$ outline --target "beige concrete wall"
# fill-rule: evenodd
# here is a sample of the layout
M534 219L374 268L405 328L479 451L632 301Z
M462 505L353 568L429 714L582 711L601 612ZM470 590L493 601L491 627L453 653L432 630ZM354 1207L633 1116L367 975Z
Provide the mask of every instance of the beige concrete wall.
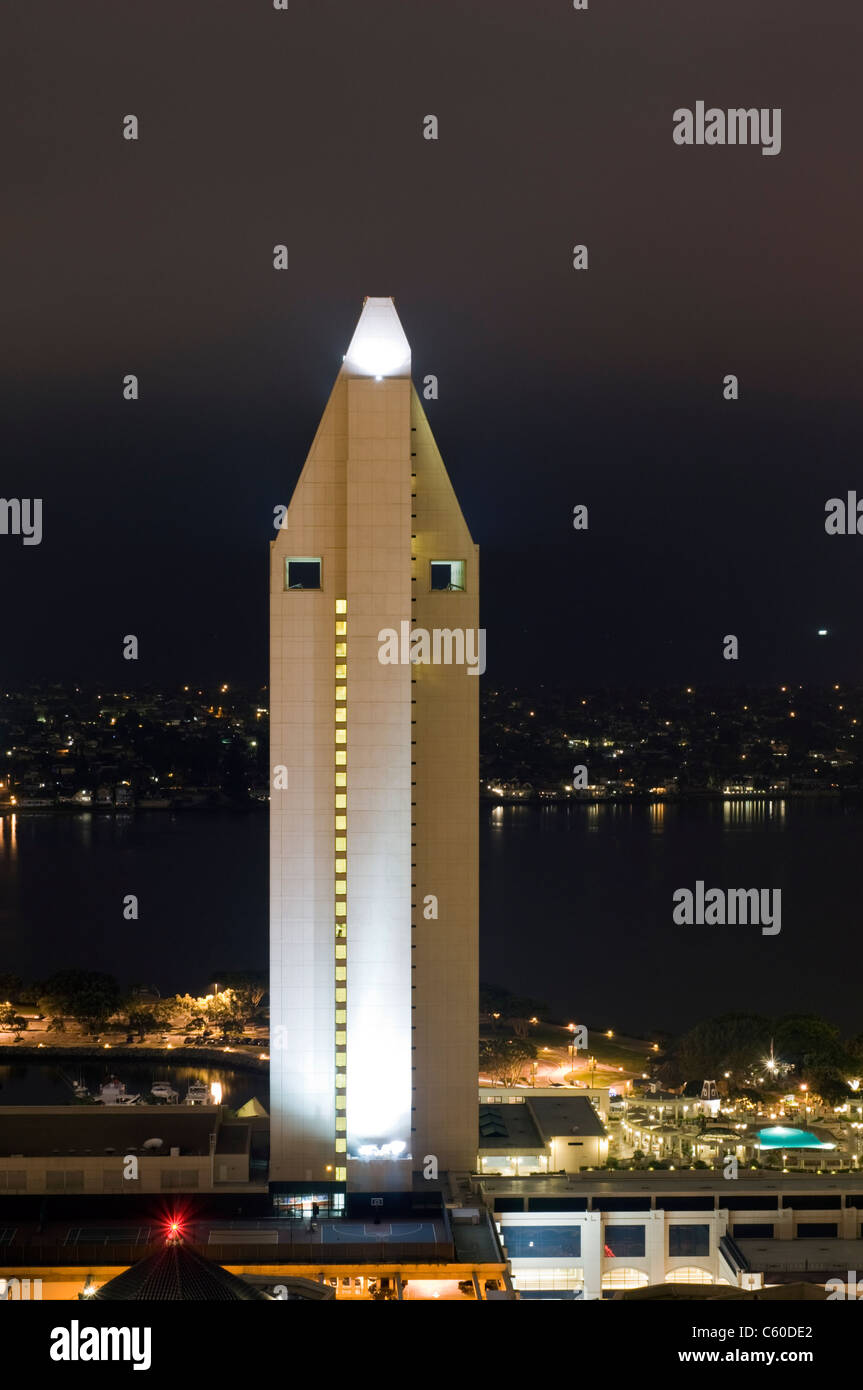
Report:
M349 431L347 477L347 624L348 628L347 747L348 762L347 889L347 1128L349 1157L362 1147L400 1141L411 1152L411 979L410 922L411 880L410 821L411 781L410 664L381 664L379 634L409 617L411 585L410 381L407 377L381 380L366 377L349 380ZM363 1174L352 1163L348 1179L364 1187Z
M162 1171L183 1175L182 1182L190 1190L206 1190L210 1188L210 1158L200 1156L138 1157L138 1179L123 1179L123 1158L119 1156L83 1156L0 1158L0 1174L24 1172L26 1185L7 1188L4 1180L0 1192L52 1193L59 1196L64 1192L89 1194L181 1191L184 1187L164 1188L162 1184ZM59 1188L48 1186L48 1172L56 1174L82 1174L82 1185Z
M271 547L270 692L270 969L271 1043L270 1048L271 1180L333 1179L335 1118L334 1091L334 773L335 597L344 593L346 578L346 511L347 379L338 377L289 507L288 522ZM322 591L285 591L284 564L287 556L320 556L323 562ZM280 764L288 768L288 790L273 790L272 769Z
M413 667L415 735L414 818L415 1098L416 1153L437 1155L440 1169L472 1170L477 1149L478 1003L478 767L479 677L468 674L466 666L432 664ZM415 457L413 620L418 628L477 628L479 624L479 559L421 405L414 390L411 417ZM430 560L460 559L466 561L466 592L430 592ZM423 905L428 894L438 898L438 920L425 919Z

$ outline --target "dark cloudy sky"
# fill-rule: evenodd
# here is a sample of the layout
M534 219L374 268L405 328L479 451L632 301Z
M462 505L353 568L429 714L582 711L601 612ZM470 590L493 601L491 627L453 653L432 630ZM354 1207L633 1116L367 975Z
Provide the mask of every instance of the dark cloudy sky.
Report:
M3 682L42 677L111 681L266 680L267 546L273 505L288 500L365 295L393 294L414 352L414 375L438 374L441 393L429 416L482 556L490 677L578 682L863 679L858 606L863 539L824 535L825 499L863 486L861 463L859 58L863 28L860 0L593 1L580 13L566 0L293 0L284 14L264 0L8 0L4 11L2 280L3 496L44 498L44 543L34 548L0 535ZM782 108L782 153L764 158L758 148L680 148L672 141L672 112L703 99L708 105ZM120 655L123 634L138 634L142 657L134 673ZM720 659L723 634L740 636L737 666ZM722 402L724 373L740 376L740 402ZM571 531L573 504L590 506L590 531ZM122 377L139 375L141 400L122 401ZM572 270L572 245L588 244L590 271ZM289 245L290 270L272 270L272 246ZM121 139L125 113L140 119L138 142ZM421 138L425 114L439 116L439 141Z

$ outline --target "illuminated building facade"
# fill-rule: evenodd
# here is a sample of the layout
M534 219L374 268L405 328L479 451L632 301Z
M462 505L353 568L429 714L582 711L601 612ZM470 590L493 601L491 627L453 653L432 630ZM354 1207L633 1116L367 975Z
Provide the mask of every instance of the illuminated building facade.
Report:
M478 669L458 660L462 642L476 651L478 627L478 557L411 379L410 349L391 299L367 299L271 555L270 722L271 1184L348 1183L359 1190L408 1188L415 1169L471 1170L476 1155L477 993ZM418 656L407 639L418 629L447 637ZM385 659L382 633L399 634L400 655Z

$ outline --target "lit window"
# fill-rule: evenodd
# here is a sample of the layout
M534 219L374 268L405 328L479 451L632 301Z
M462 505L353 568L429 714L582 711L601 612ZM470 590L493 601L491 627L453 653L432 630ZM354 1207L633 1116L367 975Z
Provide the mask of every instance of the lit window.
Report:
M346 1099L341 1096L336 1096L335 1107L337 1111L346 1111Z
M343 1117L336 1117L336 1130L342 1132L346 1131L346 1119Z
M337 836L335 840L335 849L336 853L346 853L346 838Z
M346 787L347 784L346 773L337 773L335 775L335 785L338 787Z
M335 676L337 680L342 680L346 679L347 671L346 665L336 665Z
M337 1073L335 1079L336 1087L343 1090L346 1086L346 1073Z
M346 614L347 606L345 599L337 599L335 605L335 610L337 614Z
M346 1167L335 1167L335 1181L340 1182L346 1182L347 1178L347 1172Z
M347 655L347 644L344 642L337 642L336 647L335 654L337 658L345 658ZM339 669L337 666L337 676Z
M335 951L335 955L336 959L346 959L346 946L336 946Z
M335 905L335 915L338 917L346 917L346 904L338 901Z
M337 981L344 981L347 977L346 966L337 966L335 969L335 977Z
M342 1047L346 1046L346 1032L336 1032L335 1041L337 1047L342 1046Z
M714 1282L712 1274L698 1267L679 1267L665 1275L665 1282L670 1283L703 1284L710 1284Z
M345 744L347 738L346 733L346 729L335 729L335 742L338 744Z
M337 1053L335 1058L336 1066L340 1067L346 1065L347 1058L345 1053Z
M336 923L335 928L335 936L339 939L346 939L346 924L342 922L340 923Z
M335 830L346 830L346 816L336 816L335 821ZM346 847L343 842L342 848ZM336 848L339 848L338 843Z
M346 873L346 859L340 859L335 860L335 873L339 875Z
M431 560L430 565L430 587L432 591L465 591L465 562L461 560Z
M342 701L346 700L346 685L340 685L336 687L335 694L335 699L338 701Z
M335 798L335 804L337 809L346 809L347 801L346 794L338 793Z
M335 712L335 719L337 723L346 723L346 709L343 707L338 707Z
M347 997L347 991L343 988L337 988L335 992L335 997L336 1003L346 1003ZM337 1022L346 1022L346 1018L343 1012L340 1019L337 1013Z
M336 1139L335 1144L335 1150L339 1153L346 1153L346 1139ZM337 1175L340 1172L344 1173L346 1170L336 1168ZM345 1181L347 1179L342 1177L341 1181Z
M298 590L303 589L320 590L322 586L321 581L322 562L320 557L302 557L287 557L285 561L285 588L289 590Z
M346 755L346 751L342 750L337 750L335 756L336 766L345 766L347 760Z
M337 1025L346 1025L346 1010L342 1009L337 1009L335 1015L335 1021ZM336 1003L346 1003L346 998L339 999L339 994L345 995L345 991L336 991Z
M338 636L345 636L347 632L347 625L345 621L337 621L335 627L337 637Z
M337 879L335 882L335 891L337 896L344 896L346 893L346 880L342 879Z

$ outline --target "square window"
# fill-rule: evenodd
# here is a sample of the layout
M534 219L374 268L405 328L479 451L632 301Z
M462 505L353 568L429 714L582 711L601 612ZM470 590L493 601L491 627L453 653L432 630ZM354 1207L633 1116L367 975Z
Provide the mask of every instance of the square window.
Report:
M338 981L345 981L347 977L347 971L345 966L335 966L335 979Z
M337 664L335 671L335 676L337 680L342 680L346 679L347 670L346 669L346 665L341 664Z
M346 893L346 880L342 879L335 879L335 891L337 896L344 896Z
M335 798L336 809L346 809L347 799L346 794L338 793Z
M335 864L335 873L340 875L346 873L346 859L336 859Z
M461 560L431 560L430 565L430 590L435 591L454 591L465 592L465 562Z
M345 658L347 655L347 644L344 642L337 642L336 647L335 654L337 658Z
M335 936L339 939L346 939L346 927L345 923L336 923L335 930Z
M346 830L346 816L335 816L335 830ZM336 847L338 851L339 847L337 843Z
M346 614L347 605L346 603L346 599L336 599L335 610L337 614Z
M335 729L335 740L336 744L346 744L346 729Z
M340 837L336 837L335 842L335 849L336 853L346 853L346 838Z
M346 685L341 685L336 687L335 696L336 701L342 701L346 700Z
M299 556L301 557L287 557L285 561L285 589L290 590L298 590L302 589L317 590L322 589L322 562L320 557Z
M346 766L346 751L342 750L336 750L335 759L336 766Z
M346 709L343 707L338 707L335 711L335 721L338 723L346 723Z
M346 1139L336 1139L335 1144L335 1151L338 1153L345 1153L347 1148ZM340 1171L338 1168L336 1171Z
M338 787L346 787L347 783L346 777L346 773L337 772L335 775L335 785Z
M342 1067L346 1066L346 1053L337 1053L335 1060L337 1067Z

